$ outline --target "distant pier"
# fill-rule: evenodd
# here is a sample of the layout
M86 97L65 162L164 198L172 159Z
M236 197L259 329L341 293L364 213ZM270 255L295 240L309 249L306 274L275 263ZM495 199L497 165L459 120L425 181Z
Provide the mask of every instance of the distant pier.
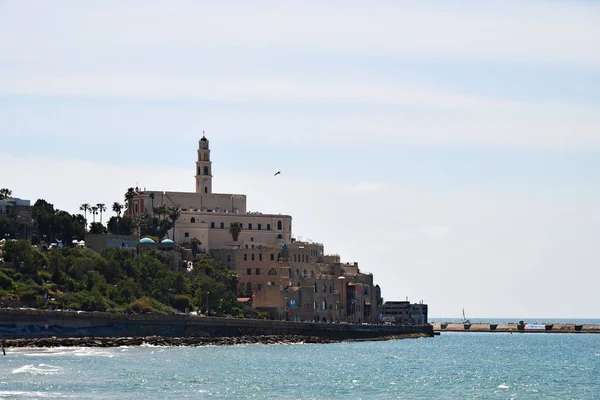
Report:
M505 323L498 324L492 323L451 323L437 322L432 324L435 332L465 332L516 333L600 333L600 325L596 324L551 324Z

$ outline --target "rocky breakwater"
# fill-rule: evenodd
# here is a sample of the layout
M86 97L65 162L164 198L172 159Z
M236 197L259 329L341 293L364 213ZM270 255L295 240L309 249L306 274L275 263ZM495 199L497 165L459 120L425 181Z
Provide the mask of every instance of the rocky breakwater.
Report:
M135 337L84 337L62 338L53 337L35 338L3 339L4 348L33 347L111 347L148 345L155 346L218 346L248 344L294 344L298 343L311 344L326 344L342 342L344 340L337 340L324 337L293 335L265 335L261 336L219 337L171 337L157 336ZM388 336L371 339L350 339L346 341L378 341L428 337L428 335L416 333Z
M312 337L292 335L278 336L252 336L230 337L183 337L179 338L175 337L152 336L140 337L87 337L65 338L47 337L49 338L34 338L4 339L3 341L5 348L26 347L109 347L132 346L148 345L157 346L205 346L209 345L218 346L242 344L283 344L306 343L320 343L324 344L337 342L335 340L319 337Z

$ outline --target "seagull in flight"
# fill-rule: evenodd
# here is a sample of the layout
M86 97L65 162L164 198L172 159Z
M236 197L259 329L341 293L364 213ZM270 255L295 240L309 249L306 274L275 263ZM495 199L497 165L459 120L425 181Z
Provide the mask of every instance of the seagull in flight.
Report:
M278 175L281 174L281 171L278 171L273 175L276 176Z

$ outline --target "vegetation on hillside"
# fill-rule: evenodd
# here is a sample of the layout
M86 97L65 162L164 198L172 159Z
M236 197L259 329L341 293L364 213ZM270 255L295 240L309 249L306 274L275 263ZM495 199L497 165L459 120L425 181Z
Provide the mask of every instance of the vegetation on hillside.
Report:
M170 266L171 254L167 252L155 251L137 253L130 250L106 249L101 255L89 249L64 248L43 251L24 241L10 241L5 243L3 250L5 263L0 270L0 296L18 296L23 303L31 307L42 308L51 306L65 309L97 311L170 313L187 309L205 311L208 305L211 314L240 317L255 315L252 309L241 309L236 296L237 277L235 273L202 253L198 255L191 270L176 270Z

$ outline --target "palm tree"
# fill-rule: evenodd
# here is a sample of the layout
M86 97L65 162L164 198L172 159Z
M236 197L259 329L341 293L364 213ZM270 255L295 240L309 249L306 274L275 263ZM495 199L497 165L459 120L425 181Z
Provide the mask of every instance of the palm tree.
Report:
M152 215L154 218L154 205L155 193L151 192L149 195L149 197L151 200L152 211L153 215Z
M231 222L230 224L229 233L232 235L233 241L237 241L241 232L242 229L239 222Z
M12 191L6 188L2 188L1 190L0 188L0 201L3 200L10 200L12 195Z
M166 216L169 212L167 207L164 203L156 207L156 212L159 216L160 219L161 216Z
M93 223L95 223L95 217L98 213L98 207L96 206L92 206L90 209L93 216Z
M127 209L128 213L132 215L133 213L132 207L131 206L131 202L135 196L135 190L133 187L129 187L125 195L125 200L127 203Z
M180 217L181 213L179 207L175 206L167 208L167 213L172 222L173 236L173 240L172 238L173 242L175 238L175 226L176 220Z
M97 206L100 216L100 223L102 223L102 215L107 209L104 203L99 203L95 206Z
M114 202L112 206L112 211L116 213L118 218L120 218L120 215L122 210L124 206L117 202Z
M90 211L90 205L89 203L85 203L80 206L80 210L84 212L84 216L86 227L87 229L87 213L89 209Z
M202 243L197 237L193 237L190 241L191 246L193 255L195 255L199 252L200 246Z

